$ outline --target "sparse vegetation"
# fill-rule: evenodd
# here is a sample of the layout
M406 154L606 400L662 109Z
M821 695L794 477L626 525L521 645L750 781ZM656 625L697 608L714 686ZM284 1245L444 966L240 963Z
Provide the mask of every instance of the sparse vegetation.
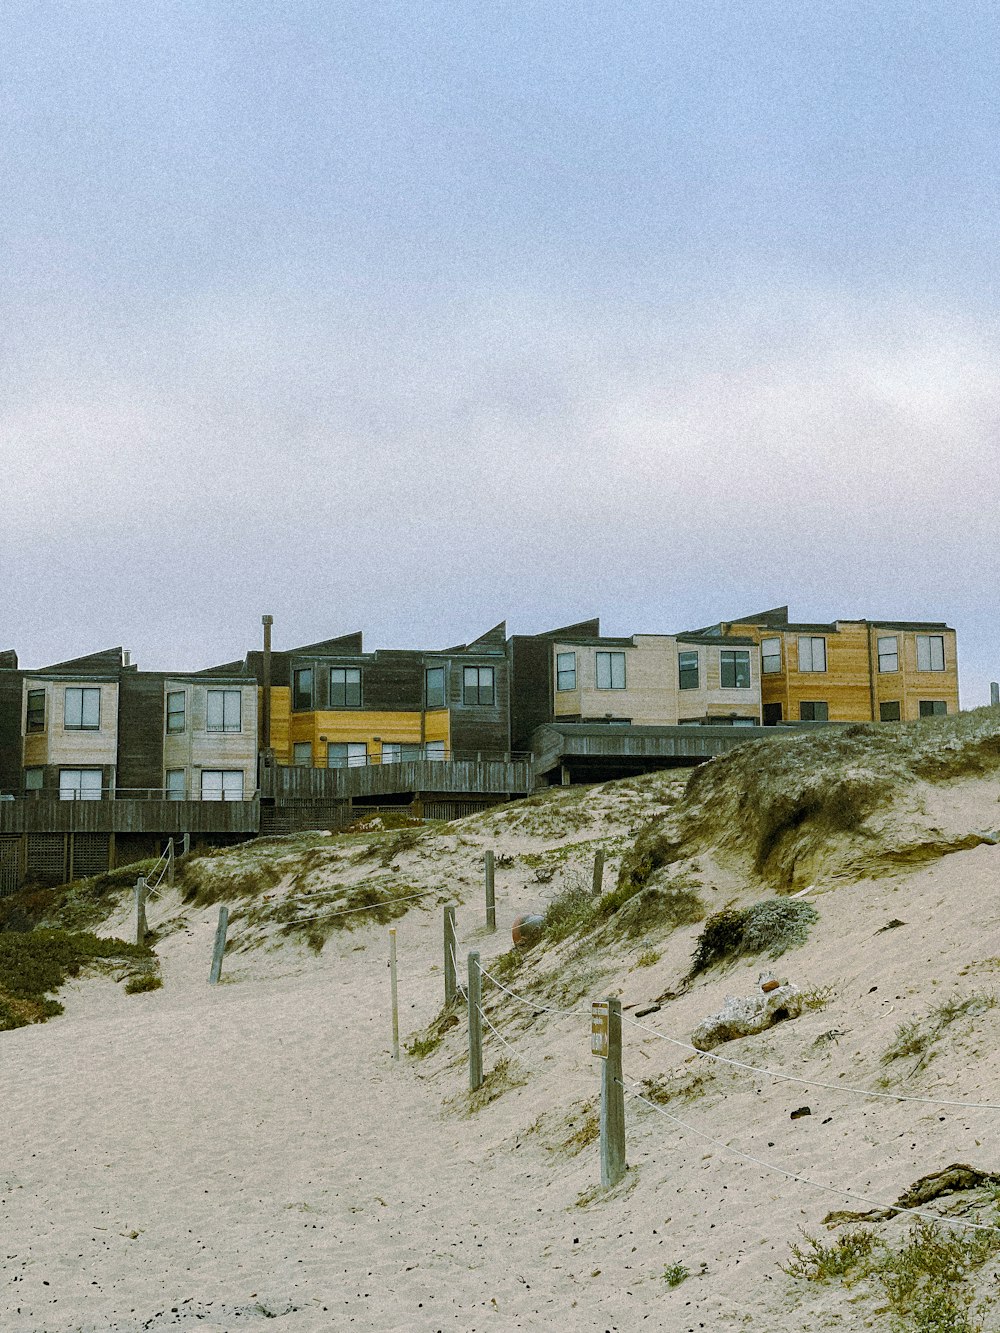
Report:
M985 992L974 992L961 1000L954 998L945 1001L933 1008L921 1019L908 1020L897 1027L894 1039L881 1058L883 1065L912 1056L918 1057L913 1072L922 1067L932 1057L934 1045L950 1026L963 1019L976 1017L995 1007L998 1002L996 994Z
M970 1278L1000 1250L1000 1232L951 1228L946 1224L918 1218L901 1246L893 1248L867 1228L846 1232L828 1245L804 1233L804 1245L792 1244L792 1259L781 1267L794 1279L823 1283L840 1280L853 1284L867 1280L877 1284L887 1299L893 1329L900 1333L979 1333L982 1326L973 1316L974 1290Z
M806 942L809 926L818 919L818 914L811 904L801 899L774 898L760 901L742 909L725 909L709 917L697 941L688 977L694 977L720 962L731 961L743 955L763 953L774 959L789 949Z
M690 1276L690 1271L683 1263L675 1262L665 1267L663 1274L663 1279L671 1289L678 1286Z
M656 964L662 956L661 951L654 949L644 949L638 956L636 960L636 966L644 968L652 966Z
M0 1030L8 1030L46 1019L63 1012L63 1005L49 997L71 977L78 975L85 965L98 960L148 958L153 957L150 949L113 938L102 938L86 932L75 933L54 929L39 929L31 932L8 932L0 934Z
M148 971L131 976L126 983L124 988L127 995L150 992L163 987L162 979L156 972Z

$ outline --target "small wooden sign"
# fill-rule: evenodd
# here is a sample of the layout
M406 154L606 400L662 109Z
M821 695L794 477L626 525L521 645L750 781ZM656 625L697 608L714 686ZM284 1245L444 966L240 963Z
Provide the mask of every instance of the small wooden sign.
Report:
M594 1001L592 1005L591 1050L593 1056L607 1059L609 1051L609 1006L607 1001Z

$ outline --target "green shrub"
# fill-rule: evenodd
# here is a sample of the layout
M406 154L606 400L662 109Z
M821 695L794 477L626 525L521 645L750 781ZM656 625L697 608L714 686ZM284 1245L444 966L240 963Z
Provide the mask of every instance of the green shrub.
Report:
M790 1276L808 1281L821 1282L857 1275L868 1267L868 1260L880 1242L874 1231L861 1228L841 1234L831 1245L827 1245L803 1232L804 1245L791 1244L792 1258L782 1269Z
M669 1287L674 1288L678 1286L690 1276L690 1270L683 1264L678 1261L664 1268L663 1277Z
M734 959L745 954L764 953L775 959L788 949L805 943L809 926L819 918L812 904L800 899L776 898L764 900L741 909L725 909L709 917L697 941L688 976L694 977L717 963Z
M163 984L161 976L154 972L147 972L130 977L124 988L127 994L133 994L149 992L161 988Z
M63 1011L62 1005L46 996L60 988L68 977L77 976L85 962L100 959L150 958L154 955L148 947L131 944L119 939L98 937L87 932L74 933L53 929L39 929L25 933L0 933L0 1031L42 1021Z

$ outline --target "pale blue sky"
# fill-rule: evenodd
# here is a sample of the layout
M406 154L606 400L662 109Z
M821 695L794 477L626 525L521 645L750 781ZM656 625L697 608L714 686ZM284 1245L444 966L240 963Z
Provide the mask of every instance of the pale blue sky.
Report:
M965 703L983 702L999 669L996 516L1000 395L997 316L998 16L993 5L956 3L672 4L279 3L14 3L0 31L0 243L0 639L30 665L124 641L145 667L196 666L235 656L258 641L260 612L273 612L279 647L363 627L370 647L452 644L502 619L524 633L600 613L609 632L669 631L787 601L800 619L858 616L947 619L959 629Z

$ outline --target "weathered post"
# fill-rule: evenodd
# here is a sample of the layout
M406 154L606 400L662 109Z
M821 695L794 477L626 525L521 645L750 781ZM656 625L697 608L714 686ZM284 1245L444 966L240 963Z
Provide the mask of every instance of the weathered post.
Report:
M481 976L478 951L471 951L468 956L468 1014L469 1036L469 1085L471 1092L476 1090L483 1085L481 1000Z
M618 998L610 997L602 1002L595 1002L592 1007L592 1053L601 1057L600 1139L601 1185L606 1188L616 1185L624 1176L626 1169L625 1145L624 1092L622 1073L621 1002Z
M485 852L484 868L485 872L486 923L488 930L496 930L495 891L495 857L492 849Z
M137 879L135 887L136 933L136 945L143 945L147 933L146 908L147 889L145 875L140 875Z
M182 841L182 855L187 856L190 851L190 833L184 833Z
M219 917L215 937L209 983L214 985L220 981L228 924L228 907L222 903L219 910Z
M443 910L444 918L444 998L445 1006L450 1005L455 999L457 991L456 961L457 951L456 909L453 905L445 905Z
M594 855L593 878L593 891L595 895L601 895L603 888L603 880L605 853L603 849L597 849Z
M991 682L990 686L991 696L991 705L994 706L1000 705L1000 683L996 682Z
M168 840L167 857L167 881L168 887L174 887L175 865L175 849L174 838L172 837Z
M392 1057L394 1061L398 1061L400 1057L397 978L396 927L390 927L389 932L390 954L390 980L392 1023Z

